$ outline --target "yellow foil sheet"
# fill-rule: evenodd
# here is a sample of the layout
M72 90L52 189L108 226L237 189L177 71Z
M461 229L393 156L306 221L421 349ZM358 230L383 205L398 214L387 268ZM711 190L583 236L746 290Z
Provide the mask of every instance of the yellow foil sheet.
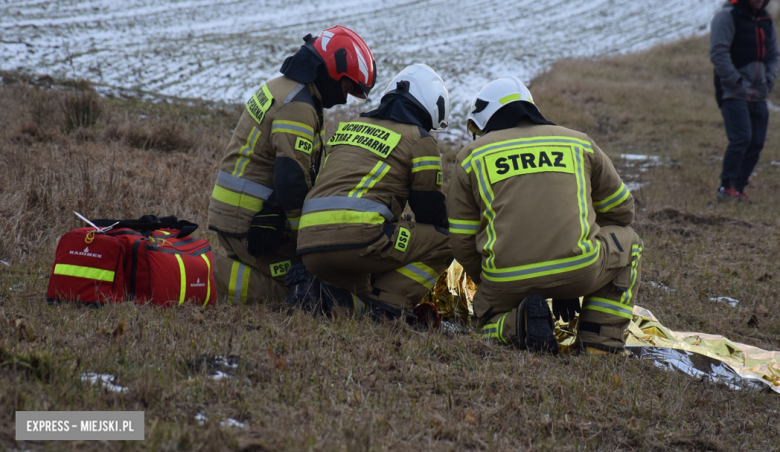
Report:
M744 378L763 380L771 390L780 393L780 352L765 350L745 344L733 342L720 335L692 332L677 332L667 328L648 310L639 306L633 306L633 319L628 328L626 343L627 347L650 347L674 349L704 356L724 363L736 373ZM442 316L465 325L474 325L472 301L477 287L465 273L461 265L454 261L447 271L441 275L435 286L422 302L434 303ZM561 347L561 353L570 353L576 335L577 317L571 323L565 323L560 321L556 323L555 333Z

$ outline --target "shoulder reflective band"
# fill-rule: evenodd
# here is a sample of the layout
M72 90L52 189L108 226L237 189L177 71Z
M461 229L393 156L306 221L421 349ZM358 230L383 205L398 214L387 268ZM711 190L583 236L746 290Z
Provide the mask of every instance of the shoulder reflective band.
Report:
M333 196L329 197L308 199L304 203L302 211L302 215L306 215L317 211L338 210L351 210L361 212L375 212L381 214L386 220L391 221L394 217L392 212L386 205L364 198L354 198L342 196Z
M597 202L593 201L593 206L596 211L600 213L604 213L617 206L623 203L630 196L630 192L623 182L620 187L620 188L614 193L605 199Z
M395 246L395 250L396 249L402 252L406 252L410 239L411 235L409 230L400 226Z
M313 149L313 145L311 141L305 138L299 137L296 140L294 149L298 151L303 152L310 155Z
M240 177L242 176L249 161L249 155L253 153L257 142L261 132L255 127L253 127L247 139L246 144L239 149L239 155L241 156L237 161L232 175Z
M463 220L459 220L448 218L449 226L449 231L452 233L464 234L469 235L474 235L478 232L481 222L479 221Z
M283 276L281 275L286 275L289 269L292 265L290 260L288 260L269 265L272 277Z
M108 282L114 282L115 272L107 270L89 267L65 264L56 264L54 270L54 274L57 275L69 276L81 278L90 279Z
M586 297L583 301L582 309L596 311L632 320L633 318L633 310L631 307L609 299L594 297Z
M270 107L273 101L273 97L270 91L264 83L249 100L246 105L247 110L255 121L261 124L266 113Z
M443 175L442 171L438 171L436 177L436 185L437 185L441 186L443 182Z
M472 151L470 155L460 164L468 174L472 169L472 163L476 160L493 153L515 148L522 147L555 146L563 146L570 145L579 146L587 152L594 153L590 142L571 137L552 136L554 137L541 137L523 138L488 144Z
M312 127L304 123L294 121L282 120L275 120L272 124L271 133L285 133L299 136L305 138L311 142L314 138L314 131Z
M299 229L300 219L302 217L288 217L287 220L292 230L296 231Z
M186 285L186 270L182 259L180 255L176 254L175 256L177 260L179 266L180 274L180 282L181 280L180 288L179 305L183 304L185 300L187 283Z
M421 157L419 158L415 158L411 160L412 164L412 173L427 170L434 170L441 171L441 157Z
M547 146L543 147L527 147L505 151L485 156L486 169L490 180L493 184L518 175L548 172L556 172L574 174L574 166L571 148L567 146Z
M250 275L251 268L237 261L233 261L228 289L228 303L232 305L245 304L247 298Z
M212 271L211 273L210 261L206 255L201 255L201 256L204 260L206 263L208 272L206 285L207 287L207 291L203 306L205 307L208 303L210 298L210 284Z
M396 270L403 275L417 282L422 285L427 289L432 288L437 281L439 276L433 269L421 262L415 262L404 266Z
M348 123L340 123L337 130L327 143L329 146L346 145L356 146L367 150L383 158L387 157L399 142L401 138L400 134L378 126L364 123L354 122Z

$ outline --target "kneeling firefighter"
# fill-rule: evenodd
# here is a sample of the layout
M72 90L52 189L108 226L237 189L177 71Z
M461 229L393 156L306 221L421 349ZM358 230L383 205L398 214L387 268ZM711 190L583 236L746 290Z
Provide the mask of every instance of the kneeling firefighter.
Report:
M306 195L312 187L319 166L322 146L323 109L346 103L347 95L365 99L375 83L376 66L370 49L356 33L342 26L336 26L323 31L316 39L308 35L304 38L305 44L294 54L286 59L280 71L283 75L262 85L248 101L236 127L221 164L209 205L209 229L217 231L220 244L227 250L227 257L215 256L215 278L219 297L226 296L229 303L255 302L270 298L284 299L288 293L283 279L290 267L300 261L295 252L296 236L301 209Z
M445 198L441 190L442 174L439 147L428 131L446 128L449 112L449 96L442 80L428 65L414 64L401 71L389 84L377 109L360 115L351 122L341 123L327 144L327 156L314 189L309 193L303 206L297 248L307 269L321 281L322 292L327 296L318 304L326 311L334 304L354 309L356 313L367 310L373 318L396 318L403 315L410 321L412 308L422 299L452 260L448 237ZM296 279L291 271L289 303L301 304L307 296L314 296L316 310L319 295L301 266L301 277ZM415 221L400 221L407 201L415 216Z
M632 318L632 304L639 288L642 241L629 225L634 218L634 200L610 160L587 135L555 125L544 118L536 106L528 89L515 77L503 77L488 84L475 96L467 124L476 139L457 154L456 169L448 188L447 205L454 256L478 287L473 304L480 334L521 348L558 353L558 344L553 333L553 319L545 298L552 298L554 314L567 322L579 311L578 347L595 353L624 351L624 332Z

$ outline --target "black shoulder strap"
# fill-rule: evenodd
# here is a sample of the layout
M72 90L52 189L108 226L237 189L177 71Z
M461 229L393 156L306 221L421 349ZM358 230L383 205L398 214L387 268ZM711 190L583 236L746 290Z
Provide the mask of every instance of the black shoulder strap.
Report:
M118 223L114 228L126 228L135 230L140 232L157 230L163 228L177 229L181 231L177 234L177 238L181 238L192 234L198 227L198 225L185 220L178 220L176 216L171 216L159 218L153 215L145 215L140 218L135 220L96 219L91 221L98 227L106 227Z

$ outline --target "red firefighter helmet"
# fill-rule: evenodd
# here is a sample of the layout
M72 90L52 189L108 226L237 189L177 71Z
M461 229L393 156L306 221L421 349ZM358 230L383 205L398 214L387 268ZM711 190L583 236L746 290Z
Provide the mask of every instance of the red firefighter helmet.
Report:
M306 44L313 48L325 64L329 75L332 79L337 81L346 76L355 84L355 89L350 94L358 98L365 99L375 84L376 72L376 63L368 46L362 38L355 32L343 26L335 26L322 31L314 41Z

